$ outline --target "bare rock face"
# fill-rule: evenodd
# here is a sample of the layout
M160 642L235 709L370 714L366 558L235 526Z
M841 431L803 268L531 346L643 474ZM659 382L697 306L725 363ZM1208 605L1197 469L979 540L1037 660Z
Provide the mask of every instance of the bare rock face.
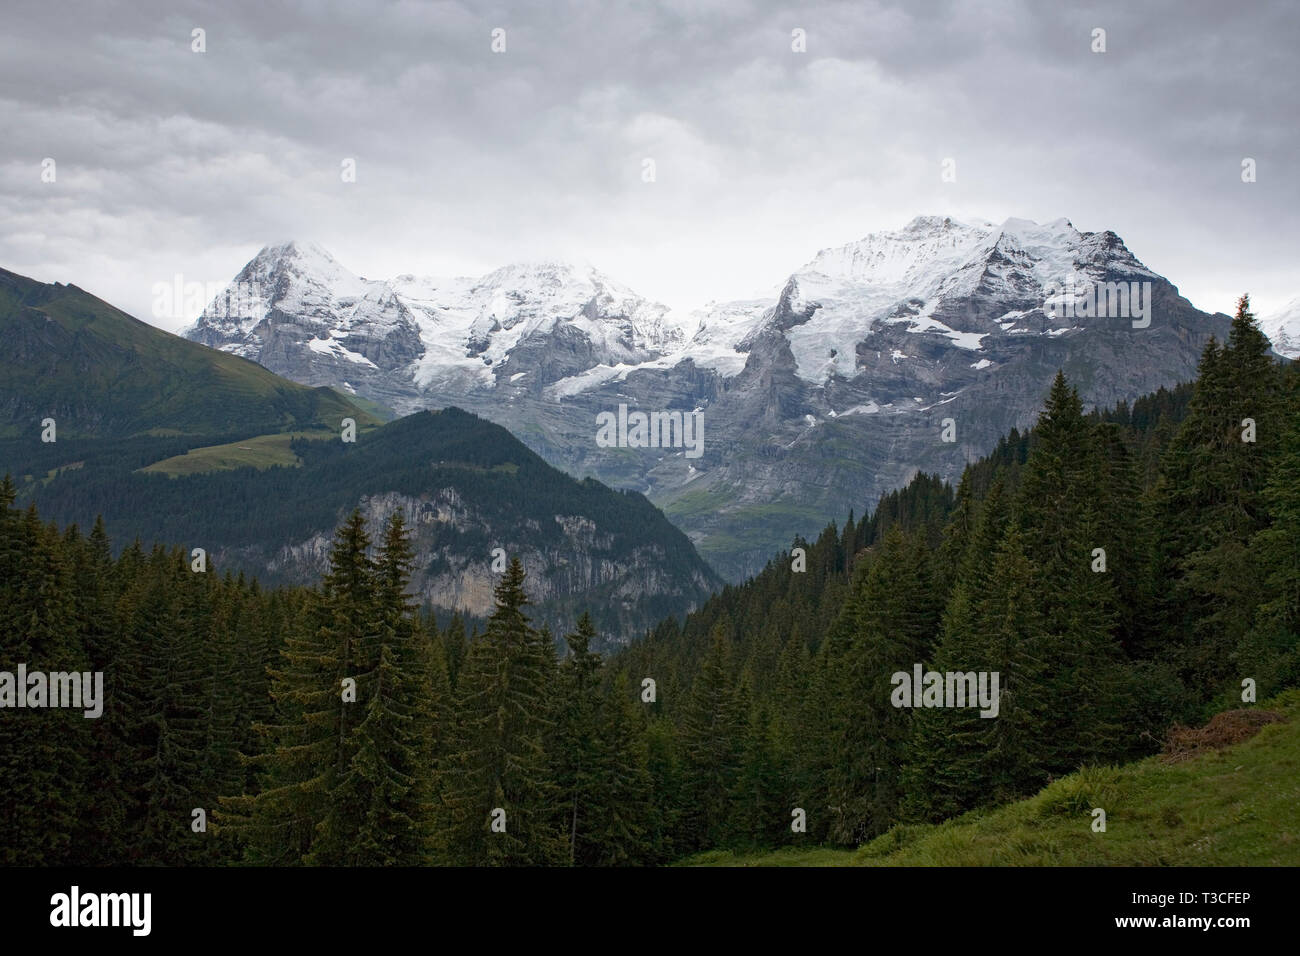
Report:
M1068 221L972 223L932 216L823 252L788 278L772 300L723 303L682 319L588 267L549 263L509 266L480 279L426 279L403 276L385 283L355 278L318 247L293 244L265 249L235 279L236 294L217 299L187 334L200 342L244 355L297 382L333 385L405 412L454 404L504 425L548 462L564 470L644 493L681 527L712 566L733 580L757 570L796 534L813 535L827 522L866 507L922 469L955 481L968 462L987 452L1008 429L1033 424L1056 370L1063 369L1088 405L1107 406L1191 378L1207 338L1227 334L1228 317L1199 312L1168 281L1145 267L1113 232L1079 233ZM595 441L597 416L619 408L701 415L704 453L693 459L681 448L604 447ZM428 586L466 596L479 593L462 571L446 570Z

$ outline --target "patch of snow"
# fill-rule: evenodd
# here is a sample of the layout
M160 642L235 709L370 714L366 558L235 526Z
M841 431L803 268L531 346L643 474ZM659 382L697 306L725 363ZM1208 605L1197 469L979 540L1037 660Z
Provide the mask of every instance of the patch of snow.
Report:
M875 414L880 412L880 406L873 401L865 404L855 406L845 411L842 415L847 416L857 414Z
M359 353L349 350L333 337L324 339L313 338L306 343L308 348L317 354L330 355L336 356L358 364L362 364L374 368L378 368L372 361Z
M1300 359L1300 298L1296 298L1279 311L1259 320L1259 327L1269 339L1275 352L1291 359Z

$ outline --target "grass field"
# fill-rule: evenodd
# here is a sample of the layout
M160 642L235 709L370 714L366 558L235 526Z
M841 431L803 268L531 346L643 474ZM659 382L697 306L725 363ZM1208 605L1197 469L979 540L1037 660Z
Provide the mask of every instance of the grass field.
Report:
M322 440L337 437L337 433L326 430L310 430L262 435L236 442L192 449L186 453L156 462L139 470L150 473L162 473L173 477L246 467L264 469L278 465L296 467L302 463L289 446L292 440L302 438Z
M722 866L1226 866L1300 866L1300 691L1291 691L1259 707L1281 714L1285 721L1262 727L1256 735L1242 742L1171 763L1159 756L1121 767L1087 768L1054 782L1032 798L992 810L973 812L939 825L898 826L855 851L817 847L753 853L709 852L682 861L683 865ZM1092 809L1106 810L1106 832L1092 832Z

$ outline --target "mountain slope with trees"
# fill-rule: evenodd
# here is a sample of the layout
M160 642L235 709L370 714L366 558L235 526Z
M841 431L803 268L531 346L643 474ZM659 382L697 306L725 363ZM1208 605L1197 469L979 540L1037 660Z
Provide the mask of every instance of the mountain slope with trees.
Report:
M112 687L100 722L45 709L0 721L0 765L15 783L15 811L0 821L6 863L76 862L531 865L664 863L713 849L860 847L871 857L933 830L915 829L1031 796L1068 816L1120 777L1100 768L1150 756L1170 732L1300 687L1300 373L1272 361L1244 297L1226 343L1207 346L1196 384L1087 416L1072 385L1058 374L1036 428L1011 435L953 489L927 475L883 499L868 518L799 543L760 574L606 660L592 651L599 632L587 617L575 620L564 657L529 605L530 573L515 559L498 581L485 633L467 636L459 618L445 628L410 606L410 532L398 510L373 542L359 512L342 521L329 547L329 570L317 587L265 590L240 578L195 572L180 552L131 546L114 559L101 524L87 537L13 508L13 485L0 490L0 629L7 658L35 667L103 669ZM1002 686L995 719L966 708L895 707L889 677L910 667L999 672ZM1274 862L1275 831L1226 823L1238 862ZM1207 781L1190 772L1178 781L1190 807ZM1117 790L1121 816L1132 811L1138 784ZM215 825L200 832L191 820L204 807ZM919 851L901 862L937 862Z

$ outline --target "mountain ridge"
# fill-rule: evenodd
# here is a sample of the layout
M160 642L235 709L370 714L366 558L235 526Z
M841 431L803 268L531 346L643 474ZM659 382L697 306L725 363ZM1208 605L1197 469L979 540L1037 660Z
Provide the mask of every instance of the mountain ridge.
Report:
M1200 312L1130 251L1114 231L1080 232L1067 219L964 223L950 217L920 216L903 227L823 250L788 276L775 297L716 303L685 318L628 290L603 295L599 283L507 267L488 274L497 280L388 280L390 299L348 297L344 281L326 309L297 304L322 277L291 274L275 289L247 298L272 302L264 311L234 316L218 302L186 334L215 347L243 352L295 381L335 386L404 411L455 404L504 424L557 468L646 493L687 531L703 555L732 581L753 572L793 534L813 530L848 500L872 500L923 469L951 479L1007 431L1033 422L1037 399L1059 368L1077 382L1087 406L1109 406L1193 377L1204 341L1227 333L1228 316ZM682 454L599 448L593 440L596 416L624 405L645 410L703 414L707 437L704 458L687 462ZM1116 315L1091 315L1088 295L1107 288L1124 293ZM1129 314L1129 306L1150 312L1151 328ZM938 437L948 419L957 426L951 443ZM367 316L380 302L392 315Z

